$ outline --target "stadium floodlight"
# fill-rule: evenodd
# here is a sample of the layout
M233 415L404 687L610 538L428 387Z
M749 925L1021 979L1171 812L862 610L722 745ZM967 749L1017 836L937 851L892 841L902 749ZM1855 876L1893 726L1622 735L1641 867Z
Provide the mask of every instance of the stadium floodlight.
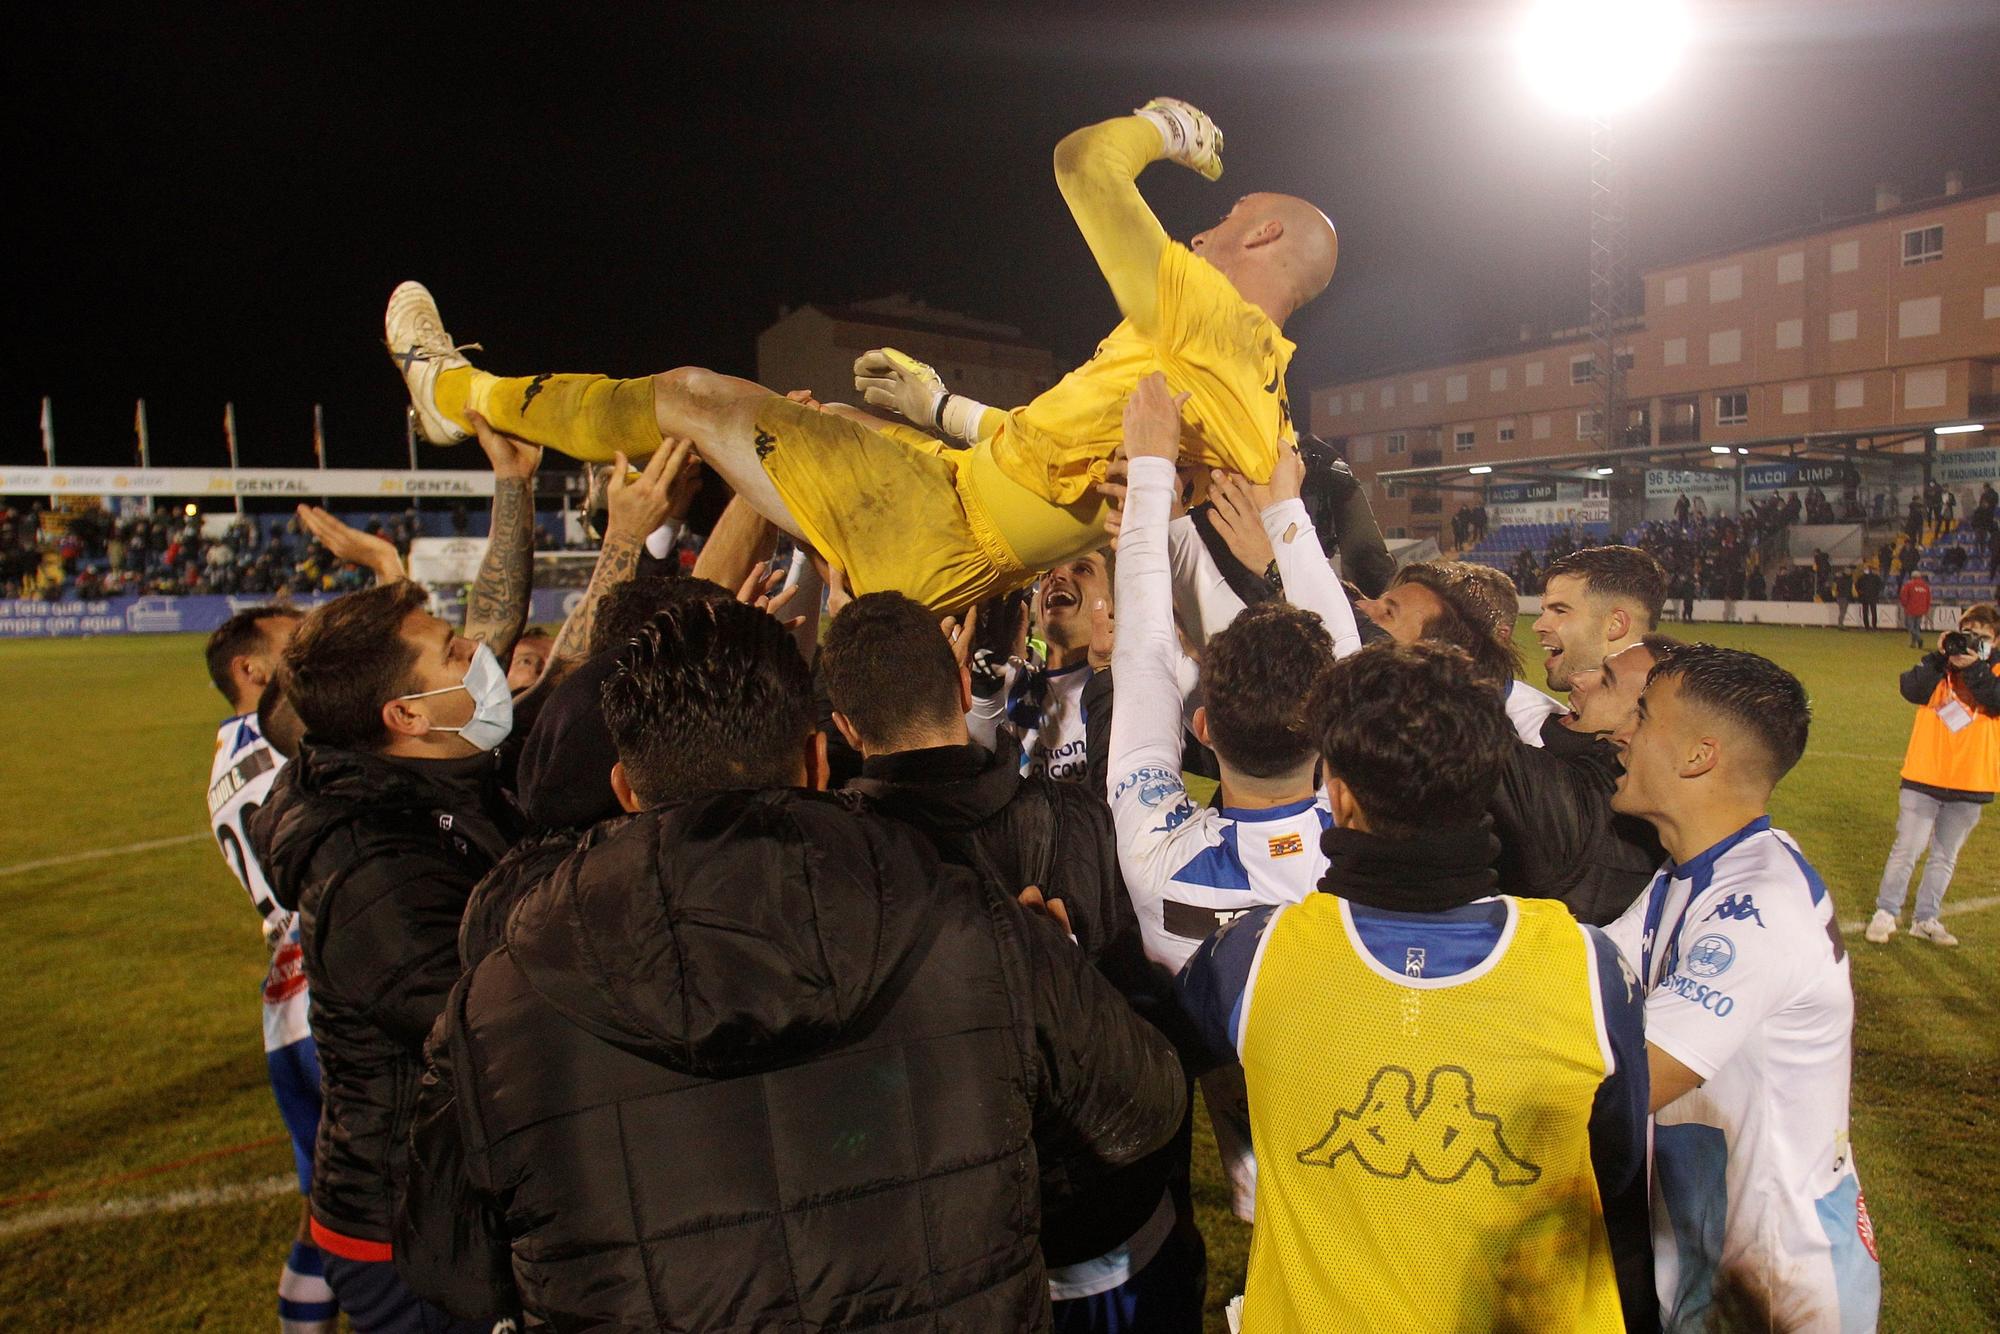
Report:
M1612 466L1600 466L1595 469L1596 476L1610 476L1614 474L1615 470Z
M1469 468L1468 472L1473 475L1486 475L1493 473L1493 468L1489 465L1476 465Z
M1747 456L1750 452L1747 447L1738 447L1736 451L1737 454L1743 456Z
M1936 427L1933 433L1940 436L1948 435L1981 432L1985 429L1983 422Z
M1732 448L1725 445L1712 445L1708 448L1712 454L1725 455L1732 453Z
M1539 94L1562 109L1599 117L1638 101L1660 87L1676 66L1689 39L1686 10L1680 0L1538 0L1528 15L1518 42L1524 75Z
M184 514L188 517L193 517L197 515L199 511L198 506L192 502L188 502L184 508Z

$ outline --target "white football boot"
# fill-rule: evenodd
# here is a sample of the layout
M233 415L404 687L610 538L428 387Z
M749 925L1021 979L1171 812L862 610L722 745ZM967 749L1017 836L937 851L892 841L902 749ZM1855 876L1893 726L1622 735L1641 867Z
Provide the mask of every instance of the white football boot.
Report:
M469 440L471 434L441 414L436 407L435 388L437 376L444 370L470 366L462 351L481 348L478 343L455 345L443 326L437 306L429 291L419 282L405 281L392 292L385 314L385 343L406 384L421 433L430 444L444 446Z

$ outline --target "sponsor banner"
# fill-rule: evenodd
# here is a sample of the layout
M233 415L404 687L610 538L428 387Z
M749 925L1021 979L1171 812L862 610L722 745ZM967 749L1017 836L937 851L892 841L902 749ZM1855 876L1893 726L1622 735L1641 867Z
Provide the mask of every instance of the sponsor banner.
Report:
M1610 502L1608 497L1578 498L1518 504L1489 505L1490 526L1513 524L1608 524L1610 520Z
M281 601L275 597L203 595L54 600L0 599L0 639L160 633L207 633L213 631L237 611ZM551 625L560 623L582 598L583 589L545 589L531 594L529 622ZM439 614L455 622L462 617L463 599L434 597L433 604ZM330 595L298 595L282 600L305 611L332 599Z
M1581 484L1559 484L1552 482L1489 483L1486 493L1487 506L1519 505L1555 501L1565 492L1574 491L1575 496L1581 496Z
M31 495L292 497L303 499L324 496L419 498L423 497L491 497L494 479L489 471L386 471L355 469L268 469L0 467L0 495Z
M1933 460L1933 478L1943 484L1951 487L1980 482L2000 482L2000 448L1988 448L1940 451Z
M407 565L410 577L427 585L448 584L468 584L474 581L488 546L488 539L468 537L424 537L412 539Z
M1702 496L1712 511L1716 500L1734 500L1734 473L1715 469L1678 470L1674 469L1648 469L1645 474L1645 496L1649 499L1664 498L1675 501L1684 493L1691 499Z
M1746 491L1805 489L1813 486L1836 491L1847 484L1859 481L1855 469L1845 462L1789 461L1742 467L1743 486Z

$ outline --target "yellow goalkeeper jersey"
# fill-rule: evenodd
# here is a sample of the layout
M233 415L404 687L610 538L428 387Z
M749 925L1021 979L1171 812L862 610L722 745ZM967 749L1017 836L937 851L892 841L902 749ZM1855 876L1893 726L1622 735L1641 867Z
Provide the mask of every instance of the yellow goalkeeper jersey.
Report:
M1062 507L1086 499L1122 439L1123 408L1140 377L1162 370L1172 390L1191 394L1183 411L1186 433L1181 459L1241 473L1260 483L1270 478L1280 441L1296 442L1284 377L1295 347L1263 310L1244 300L1224 275L1181 243L1170 241L1162 249L1158 273L1157 330L1147 335L1125 320L1099 345L1092 358L1025 406L1004 414L996 433L986 438L1001 469L1018 484Z
M1485 960L1453 976L1425 976L1425 949L1412 947L1404 973L1394 972L1366 950L1345 900L1319 893L1272 918L1242 1024L1241 1045L1257 1161L1256 1218L1243 1310L1245 1332L1327 1334L1337 1331L1619 1331L1625 1327L1589 1149L1593 1099L1613 1059L1594 1003L1597 984L1591 942L1559 902L1506 899L1512 919Z

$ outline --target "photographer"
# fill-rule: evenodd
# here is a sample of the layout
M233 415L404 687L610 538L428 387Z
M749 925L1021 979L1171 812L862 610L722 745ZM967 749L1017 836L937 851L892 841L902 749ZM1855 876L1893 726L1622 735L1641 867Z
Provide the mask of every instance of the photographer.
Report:
M1918 707L1901 774L1897 831L1878 892L1877 909L1864 933L1871 943L1884 943L1893 936L1918 857L1928 844L1928 861L1918 892L1911 934L1943 946L1959 943L1940 921L1941 904L1960 851L2000 784L2000 679L1995 679L1995 639L2000 636L2000 608L1982 603L1964 611L1955 630L1941 635L1939 648L1901 675L1902 696Z

